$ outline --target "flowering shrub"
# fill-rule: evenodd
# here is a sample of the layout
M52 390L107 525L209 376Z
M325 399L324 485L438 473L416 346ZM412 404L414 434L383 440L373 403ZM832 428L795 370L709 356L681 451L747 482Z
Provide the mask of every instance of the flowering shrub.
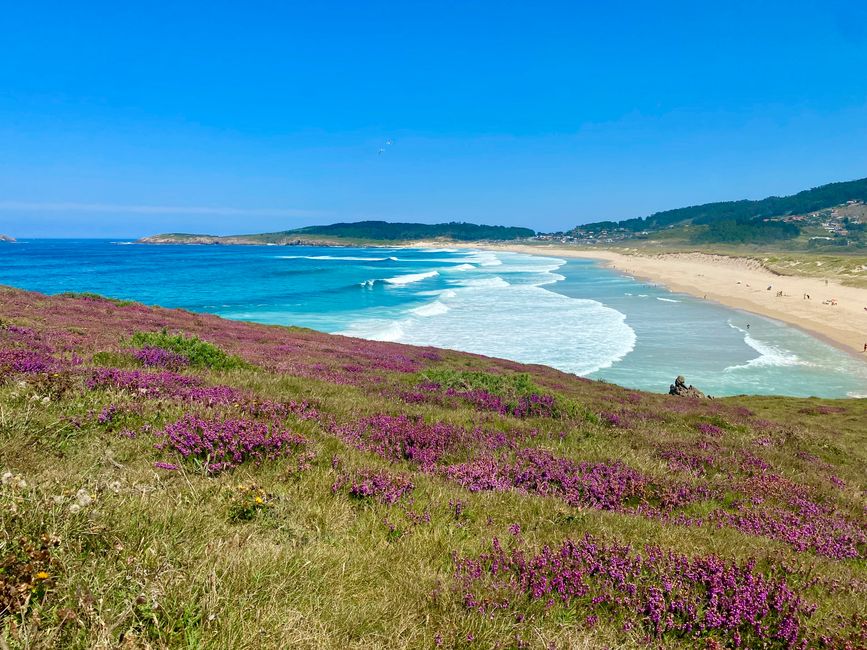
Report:
M588 535L578 540L567 540L555 549L546 546L534 555L519 545L507 552L495 537L491 551L474 558L456 558L455 580L468 609L482 613L504 610L523 609L537 601L547 609L558 605L588 616L618 617L626 630L636 626L653 638L718 639L736 647L795 648L803 641L803 622L815 608L804 603L785 580L758 572L754 561L740 565L724 561L713 555L693 558L652 547L645 548L643 554L633 552L630 547L600 542Z
M147 346L137 350L133 353L134 357L145 366L160 367L171 369L179 369L190 365L190 360L185 356L163 348L152 346Z
M459 445L466 445L471 435L462 428L440 422L433 424L426 424L422 420L403 415L393 416L381 414L361 419L351 424L335 427L334 432L345 441L358 449L373 452L385 459L393 461L408 460L417 464L426 469L431 469L445 453Z
M583 506L608 510L621 508L628 501L641 502L650 495L650 482L638 472L618 462L606 463L579 463L555 456L547 451L531 448L519 450L514 460L497 459L490 456L442 468L443 475L472 491L517 489L540 495L557 496L573 506Z
M361 469L351 475L341 474L331 487L333 494L346 487L352 497L360 499L375 499L385 504L392 505L402 497L413 491L414 485L411 479L406 474L397 474L383 470Z
M187 415L154 434L162 439L154 447L159 450L174 452L184 459L194 459L204 464L207 471L213 474L234 468L247 461L259 462L292 455L307 444L307 440L300 435L255 421L239 419L227 420L206 420L194 415Z
M95 368L86 382L88 389L111 388L124 389L148 398L167 398L209 404L225 404L237 402L241 399L239 392L229 386L204 386L201 379L191 376L178 374L167 370L155 372L136 370L125 370L114 368Z
M11 349L0 349L0 373L4 374L9 373L43 373L52 371L57 368L57 363L55 359L49 355L42 352L19 348Z
M320 415L319 411L306 401L297 402L293 400L286 402L278 402L271 400L260 400L254 399L243 403L241 407L242 411L253 417L258 417L268 419L284 419L291 416L304 420L315 420L319 419Z
M103 408L97 417L97 422L102 425L110 424L119 411L115 405L111 404Z
M724 430L717 426L712 424L706 423L699 423L695 426L699 432L705 435L717 437L724 435Z
M527 373L518 373L506 375L478 372L463 372L447 370L429 370L423 376L423 380L418 384L416 392L406 394L407 401L414 402L430 401L437 403L440 395L461 400L481 411L489 411L520 418L533 417L559 417L560 413L553 396L544 393L532 381Z

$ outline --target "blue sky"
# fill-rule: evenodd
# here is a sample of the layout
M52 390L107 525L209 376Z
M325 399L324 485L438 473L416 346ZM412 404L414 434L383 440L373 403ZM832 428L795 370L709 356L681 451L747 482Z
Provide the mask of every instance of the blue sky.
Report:
M862 2L542 2L463 2L5 3L0 29L0 232L18 236L135 236L164 231L235 233L285 229L309 224L362 219L504 223L554 231L592 220L627 218L701 202L789 193L824 183L867 176L867 5Z

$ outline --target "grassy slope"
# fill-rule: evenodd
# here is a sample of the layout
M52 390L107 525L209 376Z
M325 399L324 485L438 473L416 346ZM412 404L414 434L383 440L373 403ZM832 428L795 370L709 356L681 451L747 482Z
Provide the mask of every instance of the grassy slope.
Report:
M530 552L590 533L596 538L635 546L654 545L693 557L716 555L727 561L757 560L754 575L781 578L817 609L814 615L798 614L799 636L813 646L826 634L829 647L862 646L867 588L864 499L867 458L867 401L743 397L698 401L635 392L553 371L470 355L328 336L305 330L234 323L210 316L77 296L52 297L0 289L0 472L8 472L0 488L2 637L8 647L127 647L322 648L433 647L439 637L445 647L631 647L641 644L696 647L733 644L733 631L717 630L695 639L670 632L657 639L648 611L634 602L591 604L588 598L606 589L589 577L590 595L549 606L516 592L503 610L484 615L465 605L466 586L456 581L453 554L472 557L490 549L493 537ZM182 372L239 391L228 404L150 395L135 390L85 386L93 365L142 369L130 352L129 336L163 329L203 338L244 363L186 368ZM540 447L564 459L630 467L649 481L630 498L601 505L584 493L569 502L556 483L525 483L523 490L468 490L449 478L444 468L477 458L514 459ZM247 417L289 429L307 438L311 459L293 454L209 476L203 463L154 449L156 431L189 412L214 420ZM358 449L345 431L367 415L404 413L464 430L499 431L515 448L484 448L488 433L474 432L429 467ZM671 519L738 511L748 516L775 507L802 522L802 549L774 527L763 534L715 524L682 526ZM556 409L531 418L499 413L447 394L448 388L484 387L512 399L532 392L555 397ZM341 477L351 485L362 468L409 475L416 489L393 504L350 495ZM313 416L252 414L242 406L263 398L279 403L307 401L317 410ZM831 536L855 533L854 554L837 557L811 543L811 526ZM30 353L55 365L43 372L10 372L11 359ZM666 509L659 499L667 490L688 487L705 493ZM690 472L675 452L712 459ZM179 464L177 472L157 469L158 460ZM425 372L441 386L420 390ZM476 596L490 595L490 586L472 586ZM512 381L516 372L530 372L529 381Z

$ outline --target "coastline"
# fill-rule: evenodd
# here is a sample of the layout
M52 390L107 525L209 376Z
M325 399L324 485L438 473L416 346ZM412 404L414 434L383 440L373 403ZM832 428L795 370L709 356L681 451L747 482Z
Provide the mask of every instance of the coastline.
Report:
M755 260L702 253L673 253L654 255L626 254L608 250L575 249L555 245L483 244L467 247L539 255L554 255L566 258L592 259L602 262L607 268L664 286L670 290L713 301L729 307L771 318L799 328L867 362L867 355L861 351L867 340L867 290L817 278L784 276L772 273ZM828 304L833 298L837 305Z

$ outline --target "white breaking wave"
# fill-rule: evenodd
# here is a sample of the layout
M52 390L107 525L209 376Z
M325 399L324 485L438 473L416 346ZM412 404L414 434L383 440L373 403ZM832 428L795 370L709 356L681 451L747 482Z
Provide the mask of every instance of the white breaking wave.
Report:
M741 369L763 367L786 367L804 365L812 365L799 358L796 354L773 345L758 340L751 336L750 332L729 322L729 326L743 333L745 344L760 354L744 364L725 367L725 372Z
M455 291L451 289L442 289L438 290L424 291L417 292L417 296L437 296L446 299L455 297L457 295Z
M501 288L510 286L510 283L498 276L493 277L465 280L450 280L449 282L453 284L459 284L460 286L469 288L472 287L497 287Z
M368 261L372 262L379 261L384 261L390 259L387 257L377 257L375 258L371 257L349 256L338 256L322 255L320 256L311 256L305 257L305 259L318 260L352 261Z
M498 273L508 273L512 283L499 275L445 280L453 288L418 292L418 295L437 296L433 302L407 310L394 319L359 319L338 334L370 339L451 348L491 356L509 358L520 362L544 364L580 375L587 375L612 365L634 350L636 333L625 321L625 315L594 300L571 298L541 287L564 278L552 271L565 264L565 260L535 258L513 254L503 254L504 260L491 253L494 258L474 259L474 263L496 268ZM399 277L401 285L438 274L430 272Z
M472 264L466 263L462 264L452 267L446 270L455 271L465 271L474 270L476 267Z
M425 317L441 315L449 311L449 307L439 300L433 302L410 310L412 314Z
M536 283L535 282L536 286L540 286L548 284L552 284L566 279L566 277L560 274L547 272L545 275L546 277L542 280Z
M657 297L657 300L665 302L678 303L682 302L680 300L665 298L661 297Z
M496 253L488 251L478 251L473 253L472 259L482 267L499 266L503 264L502 260Z
M401 286L421 281L428 278L434 277L440 275L436 270L427 272L403 275L385 279L384 282L388 283L388 284Z
M398 258L390 257L371 257L319 255L317 256L277 256L276 259L303 259L323 261L325 260L332 261L353 261L376 262L391 260L395 260Z

